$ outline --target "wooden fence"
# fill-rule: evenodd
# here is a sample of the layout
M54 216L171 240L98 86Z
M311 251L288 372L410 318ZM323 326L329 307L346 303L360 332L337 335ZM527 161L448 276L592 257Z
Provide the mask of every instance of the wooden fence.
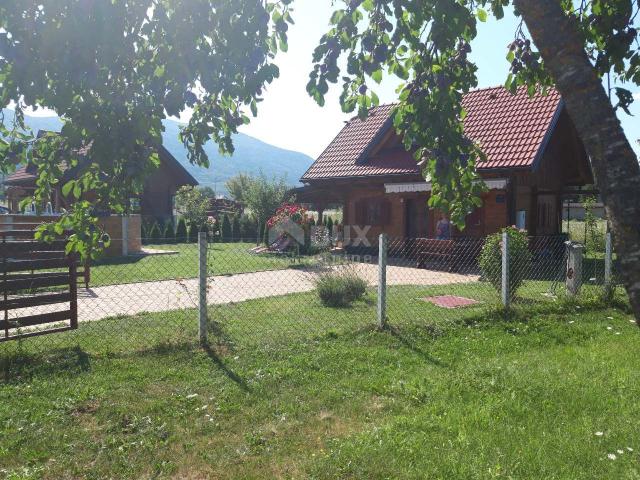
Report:
M21 230L16 229L0 231L0 282L2 290L0 309L3 313L3 318L0 322L0 342L33 336L76 329L78 325L78 310L77 303L78 263L76 255L65 255L65 240L58 240L48 243L34 240L34 230L20 224Z

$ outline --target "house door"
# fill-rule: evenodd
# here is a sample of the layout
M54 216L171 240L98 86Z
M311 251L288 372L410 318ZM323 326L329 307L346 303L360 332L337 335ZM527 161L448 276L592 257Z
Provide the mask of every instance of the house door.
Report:
M420 236L419 233L420 233L418 211L417 203L416 199L405 199L405 219L404 217L405 232L404 233L406 238L416 238Z
M537 210L536 235L554 235L558 233L558 217L556 195L548 194L539 194L537 201Z

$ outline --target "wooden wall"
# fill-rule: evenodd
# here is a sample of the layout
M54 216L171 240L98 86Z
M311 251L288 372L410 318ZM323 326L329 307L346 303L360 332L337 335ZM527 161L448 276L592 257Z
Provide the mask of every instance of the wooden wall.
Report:
M351 226L365 227L359 220L357 209L362 202L368 203L384 199L390 203L390 213L387 224L381 225L371 225L366 238L372 246L376 246L378 237L381 233L385 233L392 239L405 238L407 230L407 220L413 223L412 231L416 232L416 237L434 237L437 223L440 218L439 212L429 209L427 203L429 196L428 192L410 193L386 194L383 184L375 184L367 186L352 187L345 195L344 212L344 225ZM462 236L481 237L498 231L508 224L508 196L505 190L491 190L482 196L483 206L468 218L468 227L462 232L453 229L453 236ZM415 211L413 216L407 219L406 210L408 201L414 201Z

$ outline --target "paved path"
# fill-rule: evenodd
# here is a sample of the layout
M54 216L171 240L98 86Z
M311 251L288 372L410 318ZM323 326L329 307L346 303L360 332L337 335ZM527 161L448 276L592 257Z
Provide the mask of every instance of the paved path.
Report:
M91 321L121 315L132 315L144 312L158 312L193 308L197 308L198 290L197 279L189 279L181 281L170 280L95 287L88 290L80 289L78 299L79 321ZM235 303L248 300L311 291L314 287L313 283L319 272L315 270L287 269L210 277L208 291L208 303L212 305ZM457 274L405 267L389 266L387 270L387 281L389 285L437 285L463 283L477 280L478 276ZM372 286L376 286L378 278L377 264L352 264L344 267L332 267L336 269L353 269ZM10 317L29 315L51 311L60 310L59 305L17 310Z

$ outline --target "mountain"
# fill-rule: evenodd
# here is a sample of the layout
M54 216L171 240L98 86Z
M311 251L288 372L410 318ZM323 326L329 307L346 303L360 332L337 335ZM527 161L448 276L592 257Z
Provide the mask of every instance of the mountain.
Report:
M314 159L302 153L279 148L242 133L234 135L235 154L230 157L219 154L217 145L210 141L205 148L210 160L210 167L206 169L190 164L187 158L187 152L178 138L179 129L181 124L172 120L164 120L163 144L194 177L203 186L209 186L220 194L226 194L224 183L230 178L239 173L257 174L261 172L268 176L279 176L286 175L287 181L293 185L297 185L300 178L311 164ZM34 132L39 130L60 131L62 124L58 117L43 117L25 116L26 123ZM11 120L13 116L13 111L4 109L5 122Z

